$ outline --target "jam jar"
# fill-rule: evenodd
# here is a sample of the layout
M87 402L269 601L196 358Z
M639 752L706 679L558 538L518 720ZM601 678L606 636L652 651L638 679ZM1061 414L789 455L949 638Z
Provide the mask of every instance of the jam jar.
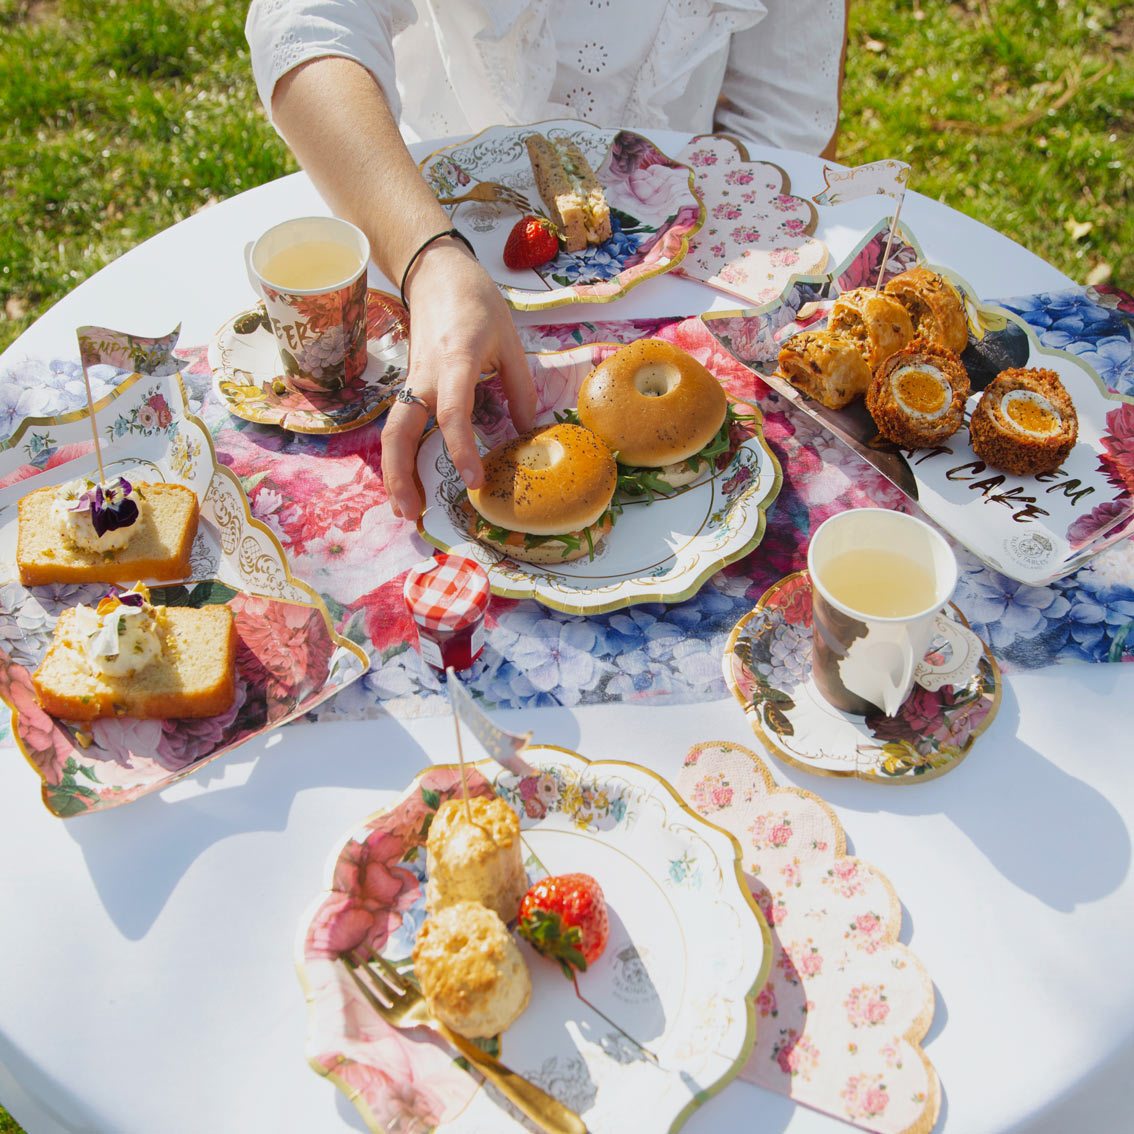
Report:
M452 554L439 553L410 569L404 585L404 596L408 610L416 625L421 656L433 668L443 671L450 667L460 670L470 667L482 651L484 640L484 619L490 596L489 580L484 568L473 559Z

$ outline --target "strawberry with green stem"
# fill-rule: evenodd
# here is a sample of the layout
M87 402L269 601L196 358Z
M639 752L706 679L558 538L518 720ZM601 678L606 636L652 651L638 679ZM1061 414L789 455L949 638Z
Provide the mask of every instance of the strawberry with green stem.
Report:
M543 216L525 215L517 222L509 234L503 253L503 259L506 266L513 270L534 269L553 260L559 253L558 229L550 220Z
M595 962L605 949L609 935L609 917L601 885L591 876L580 872L542 878L531 886L522 900L518 916L518 931L537 951L558 962L569 979Z

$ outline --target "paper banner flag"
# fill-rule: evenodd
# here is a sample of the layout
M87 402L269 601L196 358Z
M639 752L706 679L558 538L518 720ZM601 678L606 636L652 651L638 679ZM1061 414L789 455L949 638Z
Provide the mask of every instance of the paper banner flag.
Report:
M843 204L869 195L881 195L902 199L909 179L910 165L890 158L844 170L839 170L829 166L824 167L825 188L811 198L818 205L827 206Z
M447 686L451 707L458 720L466 725L491 758L511 772L519 776L531 775L534 770L519 754L531 738L531 733L520 735L511 733L498 727L483 710L479 708L452 668L446 670L448 678Z

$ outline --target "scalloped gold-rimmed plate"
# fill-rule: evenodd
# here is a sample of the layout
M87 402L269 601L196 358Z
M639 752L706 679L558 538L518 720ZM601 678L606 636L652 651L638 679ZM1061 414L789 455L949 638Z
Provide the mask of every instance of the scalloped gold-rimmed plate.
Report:
M389 408L403 384L408 364L408 313L395 296L370 288L367 299L367 366L364 373L338 390L322 392L293 390L286 382L276 342L267 322L262 304L228 318L209 343L208 357L216 388L226 409L236 417L258 424L276 426L298 434L323 435L342 433L358 428L376 419Z
M575 303L607 303L624 295L636 285L670 270L686 256L690 238L704 222L704 209L690 168L664 154L650 139L631 131L603 129L580 120L554 120L528 125L492 126L467 140L444 147L420 161L421 174L439 198L460 196L482 181L503 184L525 196L534 212L543 212L524 141L531 134L570 138L583 150L604 189L611 212L613 233L609 240L576 253L561 252L552 262L532 271L512 271L502 261L507 236L521 214L508 205L472 201L450 207L454 224L472 243L483 266L498 283L507 302L517 310L540 310Z
M437 429L424 437L417 457L417 469L427 507L418 524L422 537L439 549L471 555L486 567L493 593L511 598L531 598L552 609L579 614L598 614L645 602L679 602L692 597L715 572L752 551L763 540L767 512L782 486L782 470L763 437L760 413L751 407L742 408L754 416L746 439L739 443L725 467L707 472L700 480L663 500L627 503L595 556L557 565L534 565L518 562L470 540L465 524L465 490ZM538 420L551 420L553 413L577 405L579 387L592 368L620 344L603 343L528 355L537 394ZM480 386L473 425L486 449L505 439L508 417L490 382Z
M267 526L253 518L238 477L218 460L207 426L191 412L172 350L177 334L147 340L98 328L82 328L79 337L85 365L139 366L95 404L103 463L108 475L125 475L130 481L178 483L198 495L201 517L187 580L160 580L174 605L227 602L247 630L241 640L258 660L239 667L237 702L229 713L197 722L112 720L79 727L51 719L36 704L28 676L45 651L58 613L79 602L96 602L106 585L60 584L24 588L17 580L16 551L18 500L30 490L98 472L86 406L50 417L25 418L0 448L0 668L0 696L14 711L13 736L41 779L44 802L55 814L65 817L127 803L194 772L248 738L303 714L367 671L370 662L362 648L337 634L321 596L294 576L280 542Z
M519 813L529 876L580 870L593 874L605 889L612 929L605 953L577 979L583 1002L556 966L519 942L534 985L529 1007L499 1041L503 1061L577 1111L592 1130L676 1131L691 1112L738 1074L756 1038L754 995L768 976L771 953L769 932L739 868L740 848L733 837L690 810L669 784L643 766L615 761L592 762L564 749L540 745L523 753L534 770L521 778L488 761L470 769L470 793L502 795ZM437 1131L525 1131L503 1101L455 1062L447 1046L424 1028L402 1033L389 1027L362 1000L341 958L362 962L377 952L402 968L424 919L426 824L442 801L460 794L459 769L451 765L426 768L396 804L375 814L348 835L329 861L324 892L300 924L296 964L309 1004L307 1053L310 1065L346 1092L372 1130L398 1129L412 1117Z

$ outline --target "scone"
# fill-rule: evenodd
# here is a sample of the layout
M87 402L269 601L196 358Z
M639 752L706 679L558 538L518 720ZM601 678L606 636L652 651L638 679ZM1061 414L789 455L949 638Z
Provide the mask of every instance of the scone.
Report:
M455 798L443 802L433 819L427 839L427 909L432 913L460 902L477 902L491 909L506 922L514 919L528 884L524 868L519 820L514 810L502 798L478 796L469 800L470 824L463 799Z
M780 374L794 386L828 409L841 409L866 392L871 380L871 370L856 342L849 338L821 330L798 333L785 342L778 355Z
M843 293L835 300L827 326L828 331L855 341L872 372L894 352L907 344L915 335L910 315L897 299L869 287L862 287Z
M1077 414L1071 398L1054 371L1041 368L1013 368L1001 372L985 390L971 416L970 437L974 451L988 465L1019 475L1032 475L1054 471L1066 460L1078 438Z
M56 624L49 650L31 678L38 700L48 714L70 720L90 720L118 716L142 718L197 718L213 716L230 709L235 695L235 664L237 637L231 609L217 604L199 608L150 606L146 589L140 586L134 590L103 599L97 608L80 606L64 611Z
M526 1008L531 996L531 982L525 961L508 930L496 913L477 903L464 900L428 916L417 936L413 952L414 972L432 1014L453 1031L468 1038L492 1037L506 1030Z
M92 480L36 489L20 499L18 509L17 562L20 580L25 586L66 582L131 583L139 577L173 582L188 577L190 554L199 523L199 503L194 491L179 484L141 483L126 487L137 502L136 518L130 523L100 533L92 527L90 501L85 509L82 504L99 487Z

